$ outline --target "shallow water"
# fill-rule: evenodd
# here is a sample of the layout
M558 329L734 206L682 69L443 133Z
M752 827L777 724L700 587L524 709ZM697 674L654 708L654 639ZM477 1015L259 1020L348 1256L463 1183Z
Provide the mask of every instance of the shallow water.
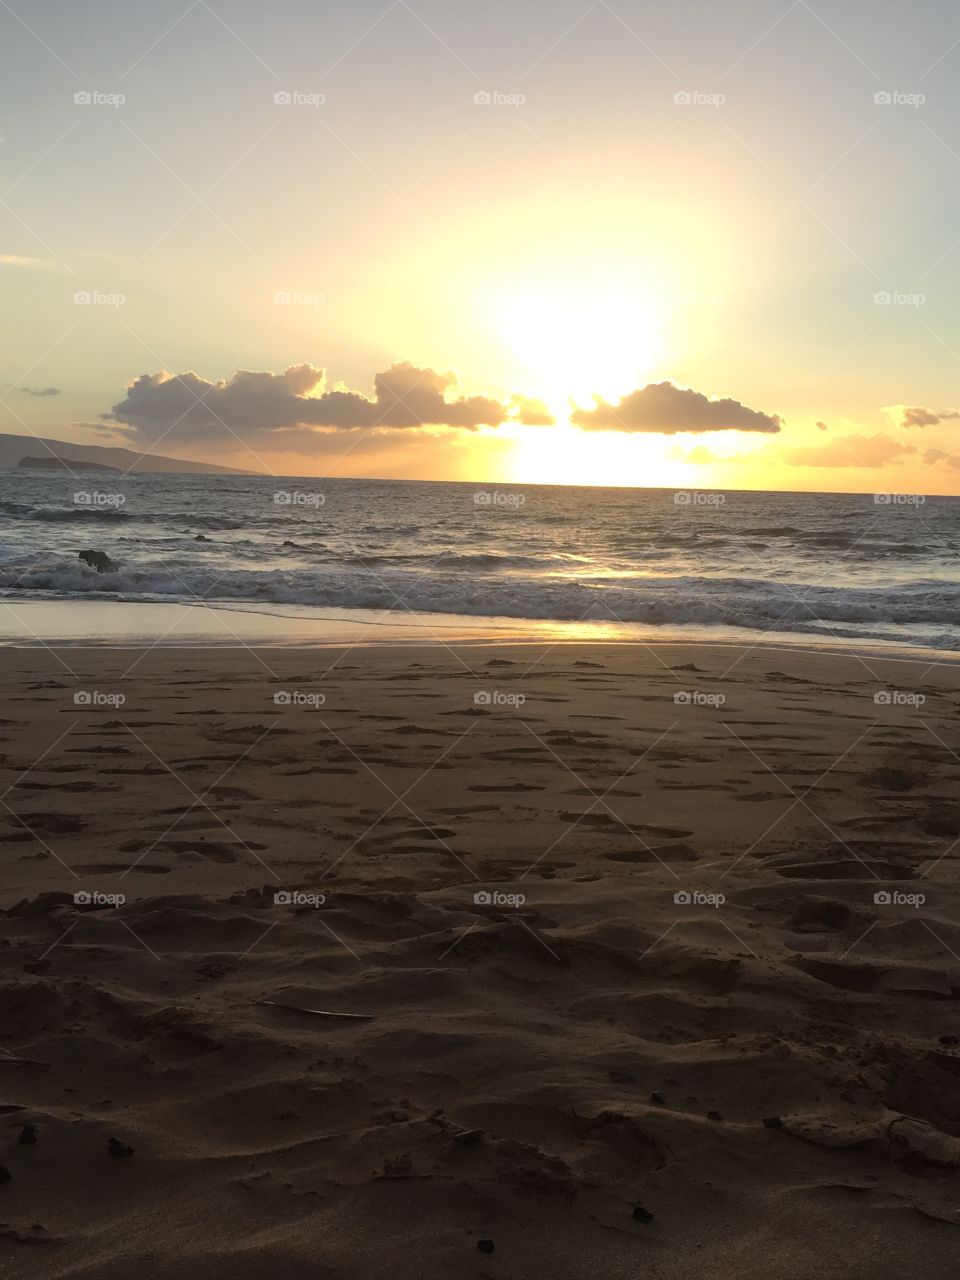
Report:
M61 475L17 472L0 474L0 591L10 601L27 598L201 603L306 619L328 610L390 611L399 625L405 613L554 623L600 630L718 629L734 635L783 634L960 649L960 499L934 498L901 501L886 495L827 495L611 489L259 477ZM77 551L93 548L106 552L117 564L117 571L101 575L79 562Z

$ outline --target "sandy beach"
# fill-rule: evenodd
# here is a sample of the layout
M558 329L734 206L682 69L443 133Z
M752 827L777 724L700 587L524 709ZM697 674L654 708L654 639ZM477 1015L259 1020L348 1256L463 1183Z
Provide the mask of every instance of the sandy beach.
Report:
M0 0L0 168L0 1280L939 1280L956 1275L960 1233L960 240L955 222L960 108L958 4L689 2L679 6L534 0L512 6L384 0L302 3Z
M960 1125L958 1100L957 667L945 662L716 646L522 645L278 651L5 650L3 675L2 1162L0 1253L5 1275L47 1278L288 1276L375 1280L388 1277L813 1276L944 1274L955 1256Z

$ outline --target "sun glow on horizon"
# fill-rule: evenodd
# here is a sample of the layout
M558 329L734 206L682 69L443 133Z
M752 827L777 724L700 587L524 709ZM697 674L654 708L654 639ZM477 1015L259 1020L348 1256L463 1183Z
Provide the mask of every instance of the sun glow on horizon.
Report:
M676 455L677 437L584 431L569 422L574 408L592 409L598 397L613 403L654 381L682 382L714 351L729 314L724 304L739 273L743 248L736 231L712 207L683 205L639 182L620 186L615 195L539 189L534 197L502 200L468 212L383 260L371 262L365 286L356 292L354 305L371 347L457 376L456 394L491 396L503 402L542 401L555 418L555 427L506 425L463 442L453 468L459 476L498 474L515 482L607 486L691 486L696 475L702 484L712 468Z
M555 427L525 429L518 437L510 462L510 479L515 482L568 485L648 487L668 487L690 483L690 468L667 453L676 442L651 435L638 436L612 432L587 432L568 423L558 423Z

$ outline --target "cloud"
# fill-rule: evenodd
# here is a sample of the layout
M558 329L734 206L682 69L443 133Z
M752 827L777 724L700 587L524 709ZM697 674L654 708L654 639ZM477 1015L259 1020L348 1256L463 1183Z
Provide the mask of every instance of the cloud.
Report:
M39 266L42 268L47 265L42 257L23 257L22 253L0 253L0 266Z
M61 394L60 388L54 387L49 387L37 389L26 387L21 388L22 393L33 397L42 398L57 396Z
M125 396L103 420L121 423L141 438L165 433L175 437L223 436L225 432L274 440L276 447L287 447L294 437L298 446L307 444L315 429L349 431L367 428L400 429L441 426L473 430L483 425L497 427L509 419L510 407L488 396L447 398L456 377L401 362L375 375L373 399L342 387L326 389L324 371L307 363L289 368L281 374L240 370L232 378L212 383L194 372L142 374L128 385Z
M669 434L726 430L754 431L775 433L781 430L781 419L776 415L769 415L748 408L733 399L712 400L697 391L677 387L668 381L657 384L650 384L623 397L617 405L612 405L597 396L595 407L590 410L577 408L571 416L571 421L586 430L612 430Z
M900 417L899 425L904 428L934 426L946 421L960 418L960 410L949 408L937 411L920 406L910 406L896 405L885 408L884 412L895 418Z
M719 456L712 450L703 445L697 445L688 449L684 448L678 444L670 448L667 455L671 460L699 465L719 463L730 461L730 459Z
M523 425L530 426L550 426L555 424L555 417L543 401L516 395L511 402L511 419Z
M870 437L856 433L838 438L827 444L796 448L785 452L784 456L789 465L797 466L840 468L852 467L877 468L904 455L916 453L916 446L906 445L881 432Z
M937 449L929 449L924 453L923 458L924 463L931 466L941 463L954 470L960 470L960 456Z

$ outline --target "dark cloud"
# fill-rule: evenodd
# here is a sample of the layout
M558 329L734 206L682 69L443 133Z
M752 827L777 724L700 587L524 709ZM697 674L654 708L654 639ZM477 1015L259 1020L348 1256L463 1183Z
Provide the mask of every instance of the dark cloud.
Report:
M41 398L57 396L61 394L60 388L54 387L49 387L37 389L26 387L21 388L23 394Z
M482 425L499 426L510 418L510 408L496 399L482 396L447 398L457 379L451 374L442 374L403 362L375 375L373 399L344 388L325 389L324 371L308 364L291 367L282 374L239 370L232 378L212 383L194 372L142 374L128 385L125 397L103 419L123 424L141 438L163 434L192 438L221 437L226 432L273 442L276 447L307 446L316 429L348 431L366 428L400 429L441 426L473 430Z
M944 421L960 418L960 410L950 408L936 411L920 406L896 406L892 412L898 412L902 415L900 423L903 428L934 426Z
M650 385L624 396L616 406L598 398L592 410L577 408L571 416L571 421L587 430L607 430L669 434L726 430L754 431L775 433L781 430L781 418L748 408L733 399L712 400L697 391L677 387L668 381Z
M904 455L916 453L916 447L904 444L881 432L871 436L855 434L836 438L827 444L796 448L785 452L785 459L790 465L812 467L845 468L855 467L874 468L882 466Z

